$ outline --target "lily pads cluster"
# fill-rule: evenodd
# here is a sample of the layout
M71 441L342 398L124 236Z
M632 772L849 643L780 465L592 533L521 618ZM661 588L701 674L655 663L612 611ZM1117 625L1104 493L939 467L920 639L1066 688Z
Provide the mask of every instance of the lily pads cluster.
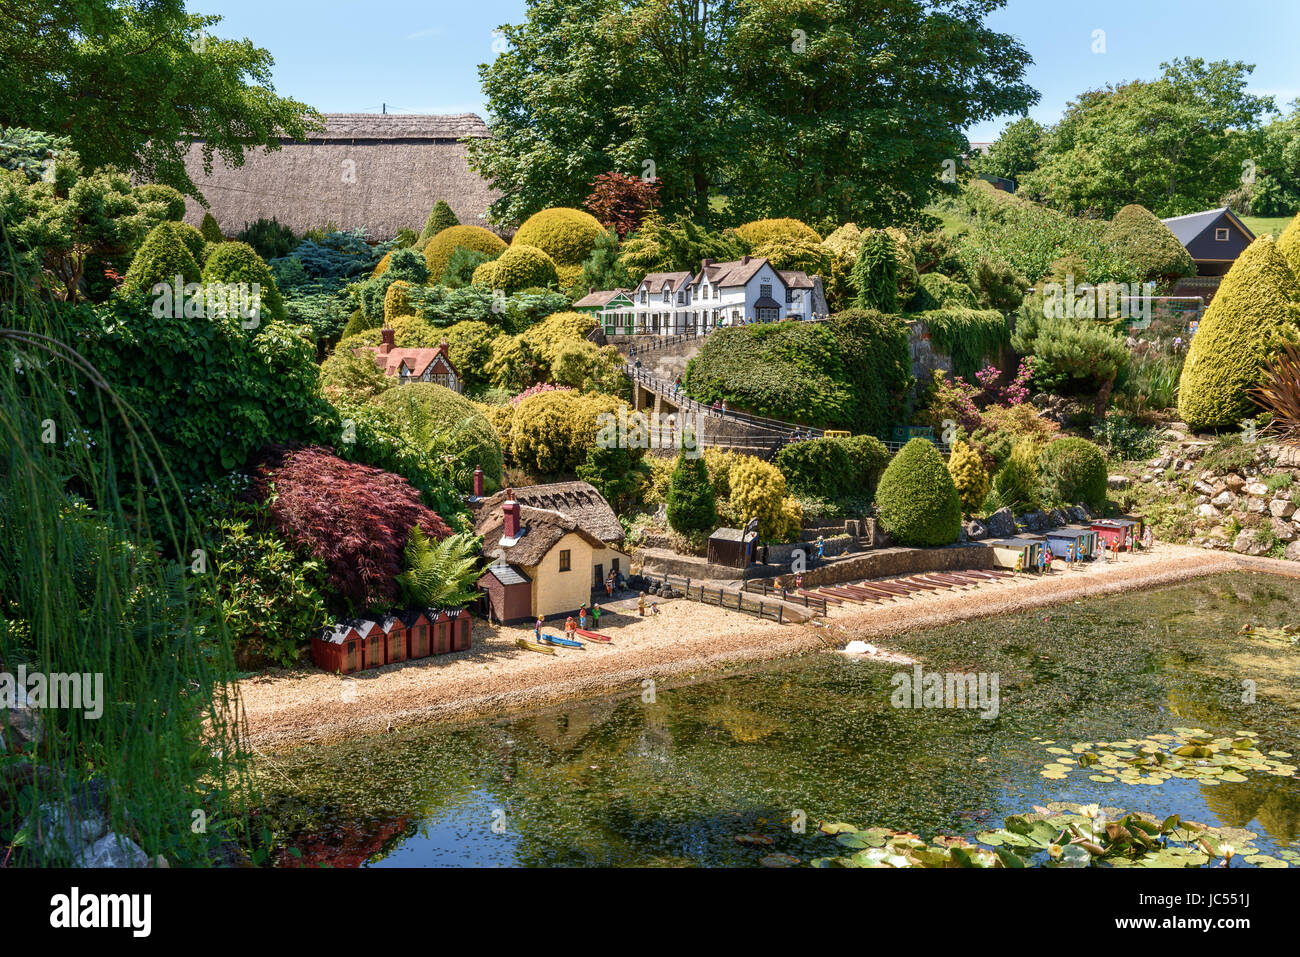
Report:
M1229 736L1217 736L1200 728L1174 728L1171 733L1153 734L1141 739L1131 738L1116 741L1075 743L1067 749L1050 740L1035 738L1056 758L1042 769L1041 776L1050 780L1064 780L1072 772L1086 772L1091 781L1157 786L1172 778L1190 778L1204 784L1242 783L1248 780L1247 774L1265 774L1281 777L1294 777L1298 769L1291 753L1279 750L1260 751L1258 733L1251 731L1239 731Z
M1240 828L1214 827L1182 820L1177 814L1162 820L1143 814L1089 805L1052 803L1029 814L1007 817L1004 828L977 833L973 842L964 838L940 836L927 841L912 833L879 828L860 829L845 823L823 823L818 830L845 850L844 855L820 857L811 862L814 867L889 868L990 868L1126 866L1169 868L1179 867L1230 866L1236 862L1262 867L1300 866L1300 852L1286 848L1273 856L1262 854L1253 842L1258 835Z

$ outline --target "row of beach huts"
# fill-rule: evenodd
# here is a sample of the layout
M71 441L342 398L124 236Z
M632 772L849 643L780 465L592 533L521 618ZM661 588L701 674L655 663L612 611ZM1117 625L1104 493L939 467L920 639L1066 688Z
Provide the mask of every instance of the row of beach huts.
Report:
M377 618L359 618L343 621L326 628L311 641L312 662L322 670L346 674L399 662L466 650L471 647L471 617L467 608L438 609L428 608L397 612Z
M993 549L993 567L1020 571L1037 571L1054 561L1076 562L1093 560L1105 552L1114 553L1134 550L1144 545L1145 523L1141 517L1094 520L1090 525L1071 525L1048 530L1038 535L986 540L980 543Z

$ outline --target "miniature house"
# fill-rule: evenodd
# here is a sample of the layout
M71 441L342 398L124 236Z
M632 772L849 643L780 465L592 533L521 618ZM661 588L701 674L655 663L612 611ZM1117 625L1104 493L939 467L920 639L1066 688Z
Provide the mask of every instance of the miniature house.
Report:
M364 669L364 638L357 626L359 622L342 622L326 628L319 635L312 637L311 648L312 661L317 667L327 671L346 674Z
M406 630L407 642L406 658L415 659L427 657L432 653L432 649L429 619L423 610L412 610L398 613Z
M385 327L381 332L381 344L376 348L366 350L373 352L376 363L387 376L398 379L400 383L426 382L441 385L459 393L463 392L463 386L458 373L450 358L449 345L444 339L436 349L422 348L395 348L395 330Z
M385 636L385 643L386 663L396 663L407 659L407 638L405 625L399 616L389 614L378 623Z

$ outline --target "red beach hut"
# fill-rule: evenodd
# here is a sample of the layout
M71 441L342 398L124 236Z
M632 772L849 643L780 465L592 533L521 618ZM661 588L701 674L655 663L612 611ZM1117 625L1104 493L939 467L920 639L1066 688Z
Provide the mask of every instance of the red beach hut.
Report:
M363 668L369 669L383 666L386 662L386 634L378 622L370 619L360 619L354 624L364 640L365 650Z
M399 616L390 614L381 619L379 625L385 636L386 662L390 664L407 660L407 634L405 625Z
M318 636L313 636L311 644L311 653L313 662L317 667L330 672L346 674L358 671L364 667L364 638L353 621L345 621L326 628Z
M416 609L398 613L406 630L407 640L407 659L425 658L432 653L431 629L429 620L424 611Z

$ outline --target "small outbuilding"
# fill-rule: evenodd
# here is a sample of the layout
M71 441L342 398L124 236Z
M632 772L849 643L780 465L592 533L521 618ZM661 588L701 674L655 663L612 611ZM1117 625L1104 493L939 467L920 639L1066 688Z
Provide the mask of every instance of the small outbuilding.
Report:
M344 621L323 629L321 633L312 638L311 655L313 663L322 670L344 674L353 673L364 669L364 638L355 621Z
M1238 257L1255 239L1255 235L1233 212L1229 206L1161 220L1186 249L1196 264L1198 277L1220 277L1226 274Z
M433 650L430 638L430 623L426 613L422 610L417 609L399 612L398 616L405 627L407 639L407 659L417 659L429 656Z
M382 618L379 623L385 637L386 663L390 664L407 660L407 634L405 626L401 618L393 613Z
M530 620L532 616L532 581L523 570L499 558L480 578L477 583L481 596L481 609L484 615L502 623L513 623Z

